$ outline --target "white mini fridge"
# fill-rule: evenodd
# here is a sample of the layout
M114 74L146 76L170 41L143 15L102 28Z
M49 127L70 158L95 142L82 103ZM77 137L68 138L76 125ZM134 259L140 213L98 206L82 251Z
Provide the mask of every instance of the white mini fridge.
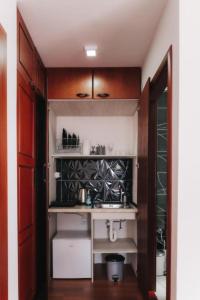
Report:
M55 236L52 242L53 266L53 278L58 279L64 278L68 279L79 278L91 278L91 239L89 233L85 231L59 231Z

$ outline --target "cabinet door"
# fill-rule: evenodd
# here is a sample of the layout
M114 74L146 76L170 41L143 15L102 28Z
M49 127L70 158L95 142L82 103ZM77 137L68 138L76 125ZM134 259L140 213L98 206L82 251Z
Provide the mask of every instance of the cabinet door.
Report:
M32 284L33 280L32 281L33 271L33 266L31 258L33 256L33 252L32 237L30 236L22 242L19 246L19 278L20 276L19 285L19 299L22 300L28 300L33 299L33 288Z
M19 13L18 14L18 68L23 76L27 79L32 80L34 80L34 50L32 42L27 30L21 17Z
M48 71L48 99L88 99L92 98L92 70L88 69L58 68L49 68Z
M151 275L152 270L149 269L149 204L149 186L148 182L149 180L148 176L149 168L148 162L149 160L149 146L148 148L149 140L149 96L150 82L149 79L145 86L141 96L139 113L138 118L138 162L139 166L138 173L138 223L137 227L138 233L138 268L137 266L138 274L138 281L142 292L143 292L145 299L147 299L148 291L150 290L149 285L149 279Z
M38 76L38 88L40 92L44 97L46 93L46 74L45 69L41 63L39 61Z
M35 293L36 286L35 263L35 186L34 182L35 164L35 103L34 96L30 86L22 77L18 72L18 92L17 107L18 113L17 120L18 142L18 232L19 254L19 276L20 300L32 300Z
M98 68L94 70L94 99L104 99L106 98L111 99L139 99L141 92L141 69L139 68Z
M38 55L36 57L36 83L35 81L36 87L39 91L42 96L45 96L46 92L46 72L44 67Z
M7 77L6 73L7 69L7 39L6 34L4 30L0 24L0 299L4 300L8 300L8 238L7 223L8 219L7 200Z

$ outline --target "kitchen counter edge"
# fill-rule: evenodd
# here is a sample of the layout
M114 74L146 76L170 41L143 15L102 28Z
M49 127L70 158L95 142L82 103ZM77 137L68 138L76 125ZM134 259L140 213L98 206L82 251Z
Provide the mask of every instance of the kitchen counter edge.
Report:
M72 207L52 207L48 209L48 213L119 213L123 212L124 213L128 213L132 212L133 213L137 213L138 211L139 210L135 207L125 208L93 208L85 206L77 206L79 205Z

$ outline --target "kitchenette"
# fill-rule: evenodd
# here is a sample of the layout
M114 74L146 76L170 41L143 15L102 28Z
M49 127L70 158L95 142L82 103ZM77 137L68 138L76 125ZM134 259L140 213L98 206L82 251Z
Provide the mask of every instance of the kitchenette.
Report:
M48 170L49 202L48 215L49 222L48 226L49 246L49 277L55 279L90 278L94 282L99 266L104 268L108 254L118 254L123 256L127 265L137 274L137 168L138 113L140 94L140 68L104 68L89 69L49 68L48 73L48 145L49 161ZM117 282L120 278L114 278Z

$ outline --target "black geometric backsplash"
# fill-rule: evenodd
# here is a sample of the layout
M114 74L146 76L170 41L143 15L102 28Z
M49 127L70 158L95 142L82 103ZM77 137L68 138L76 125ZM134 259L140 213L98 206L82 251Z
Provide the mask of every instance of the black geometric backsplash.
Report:
M61 176L56 183L57 197L56 202L65 202L74 200L78 200L78 193L80 188L85 188L89 189L94 200L100 200L103 202L120 202L120 187L125 192L128 201L132 201L132 181L133 177L132 166L133 164L132 159L66 159L57 159L56 167L56 171L60 172Z

